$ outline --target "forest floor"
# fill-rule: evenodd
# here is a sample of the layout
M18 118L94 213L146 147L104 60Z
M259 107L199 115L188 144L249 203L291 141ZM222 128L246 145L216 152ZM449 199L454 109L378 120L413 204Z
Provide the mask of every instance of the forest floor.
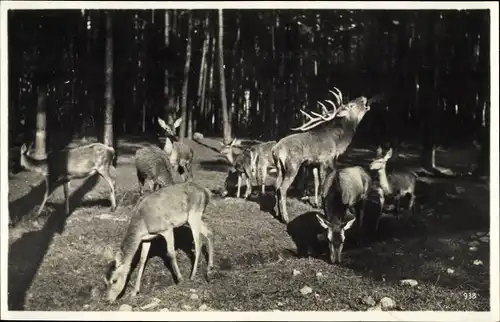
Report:
M386 220L381 222L381 230L378 237L361 246L346 245L342 265L329 265L325 252L306 258L297 258L294 240L318 229L314 212L319 210L291 196L287 201L291 221L288 226L281 223L266 210L273 192L262 198L252 197L248 200L217 196L227 178L228 168L221 156L209 147L220 148L216 139L204 138L205 146L188 141L195 153L194 180L214 191L214 199L206 209L205 219L214 233L215 273L210 282L205 281L206 259L201 260L196 280L175 284L170 271L164 260L165 244L161 238L153 245L143 278L141 292L134 298L129 297L138 269L133 271L123 297L111 305L102 300L105 272L123 238L134 202L138 199L138 188L133 159L135 151L143 142L130 139L118 140L117 191L118 207L114 213L109 213L108 186L98 177L72 181L71 213L69 217L63 215L63 188L58 188L48 202L36 226L30 219L42 200L43 188L29 186L41 184L41 176L24 171L9 177L9 210L11 218L20 218L19 222L9 229L8 279L8 301L10 310L61 310L92 311L117 310L127 303L135 311L167 311L208 310L227 311L314 310L327 311L338 310L361 311L376 307L383 297L392 298L394 306L386 300L381 301L392 310L431 310L486 311L490 310L489 291L489 182L470 177L442 178L420 177L416 214L410 221ZM176 244L180 269L186 279L191 272L191 243L190 230L185 228L176 229ZM439 165L466 171L473 160L474 154L464 150L437 151L436 160ZM367 149L351 147L340 164L365 164L371 152ZM418 164L418 150L402 149L399 163ZM418 282L417 286L401 285L401 279L412 279ZM347 241L356 240L354 228ZM366 217L370 218L368 206Z

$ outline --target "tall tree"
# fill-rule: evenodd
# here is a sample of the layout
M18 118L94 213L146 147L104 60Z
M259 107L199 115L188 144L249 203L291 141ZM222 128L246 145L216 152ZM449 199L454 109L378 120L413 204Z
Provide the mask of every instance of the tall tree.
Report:
M188 121L187 118L188 90L191 59L192 35L193 24L192 13L191 11L188 11L188 25L186 51L186 55L184 69L184 78L182 90L181 115L183 122L181 123L180 130L179 140L182 142L186 134L186 126Z
M225 143L228 144L231 139L231 127L226 94L225 74L224 72L225 68L224 64L223 35L224 31L223 20L223 10L219 8L219 20L218 55L219 68L220 84L220 89L221 103L223 123L223 138Z
M210 36L209 31L209 16L207 11L205 19L203 23L204 36L202 52L201 56L200 75L198 85L197 105L199 113L198 114L198 118L204 118L204 101L206 84L207 74L207 57L209 45ZM202 130L205 131L205 128Z
M104 128L104 144L109 146L113 146L113 107L114 103L113 90L113 39L112 20L111 13L112 12L108 11L106 17L106 36L105 59L105 93L104 97L105 103Z

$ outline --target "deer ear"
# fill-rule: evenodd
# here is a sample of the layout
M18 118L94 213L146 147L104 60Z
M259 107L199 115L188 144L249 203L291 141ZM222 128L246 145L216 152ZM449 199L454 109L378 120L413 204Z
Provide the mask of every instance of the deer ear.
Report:
M167 129L168 127L165 121L159 117L158 116L158 122L159 124L163 129Z
M177 119L174 123L173 127L176 128L180 126L182 122L182 117L181 117Z
M392 157L392 148L390 148L388 152L386 154L384 158L386 160L387 160Z
M316 216L320 225L325 229L328 229L329 226L325 219L320 215L318 214L316 214Z
M354 222L355 222L356 218L354 216L354 218L350 220L344 225L343 229L344 231L350 229Z
M348 116L348 111L347 109L343 109L339 111L336 115L336 117L338 117L339 118Z
M376 158L380 158L381 157L383 152L381 146L378 146L376 150Z
M171 140L167 137L165 140L165 143L164 150L167 154L171 154L173 149L173 145Z

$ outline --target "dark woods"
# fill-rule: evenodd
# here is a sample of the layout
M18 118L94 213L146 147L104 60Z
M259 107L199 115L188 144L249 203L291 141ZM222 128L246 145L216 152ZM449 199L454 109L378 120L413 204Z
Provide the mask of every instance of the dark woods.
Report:
M115 136L158 132L156 117L172 120L184 115L181 135L190 138L195 131L208 136L223 135L223 105L227 105L229 135L260 139L278 139L302 122L301 108L320 111L317 100L329 99L328 90L335 86L342 90L346 100L362 95L369 97L382 94L383 100L377 102L358 131L357 139L368 143L418 141L428 150L437 145L469 144L474 140L488 148L490 80L490 19L488 10L395 11L355 10L330 10L223 10L223 14L217 10L30 10L10 10L8 26L9 50L9 141L11 146L34 138L37 121L37 111L46 110L46 125L54 134L102 136L105 118L112 121ZM221 87L221 71L225 77L225 86ZM221 47L224 55L219 57Z

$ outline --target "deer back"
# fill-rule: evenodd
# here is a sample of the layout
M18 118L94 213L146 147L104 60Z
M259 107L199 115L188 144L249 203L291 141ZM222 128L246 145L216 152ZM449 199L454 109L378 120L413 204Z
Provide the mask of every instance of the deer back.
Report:
M150 234L154 234L162 232L173 227L179 227L188 221L188 217L193 216L199 216L200 219L211 198L211 193L204 187L190 181L164 187L149 195L140 201L136 214L144 222L145 226Z

